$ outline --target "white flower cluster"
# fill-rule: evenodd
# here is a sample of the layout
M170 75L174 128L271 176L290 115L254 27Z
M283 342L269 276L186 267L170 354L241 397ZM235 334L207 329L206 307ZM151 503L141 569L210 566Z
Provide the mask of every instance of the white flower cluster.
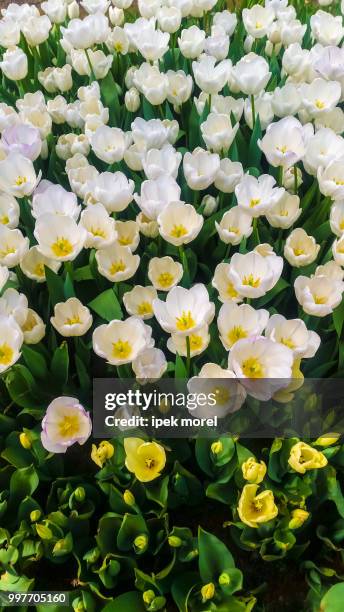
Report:
M140 382L168 375L174 353L186 359L187 375L248 378L298 378L301 359L314 358L323 336L343 326L344 313L333 326L332 313L341 304L344 287L344 61L342 16L314 8L308 30L287 0L268 0L243 10L241 19L214 0L138 0L137 8L130 0L82 0L81 5L86 16L79 18L79 4L74 0L46 0L38 7L12 4L2 11L0 26L0 134L0 373L19 360L22 343L40 343L53 327L63 337L91 335L94 353L114 366L130 365ZM35 286L49 297L45 283L47 269L73 286L65 300L54 304L48 317L28 307ZM114 287L114 298L123 305L129 317L101 324L92 312L91 300ZM81 288L84 276L93 286L89 299ZM320 318L330 316L323 328ZM208 351L214 340L218 349Z

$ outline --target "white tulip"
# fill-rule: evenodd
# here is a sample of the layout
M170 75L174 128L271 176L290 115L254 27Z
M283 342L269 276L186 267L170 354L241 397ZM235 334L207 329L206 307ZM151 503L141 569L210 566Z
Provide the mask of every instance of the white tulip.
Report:
M343 281L344 277L344 271L335 261L331 260L325 264L317 267L314 276L323 276L335 281Z
M240 207L247 212L253 217L257 217L269 211L282 197L284 193L284 188L275 187L276 182L274 178L269 175L263 174L257 178L246 173L235 189L235 193L239 207Z
M0 22L0 45L5 48L14 47L18 45L20 41L20 25L16 20L12 19L2 19Z
M287 82L284 86L275 88L273 94L271 102L272 107L275 114L276 115L281 118L294 115L297 113L301 106L301 98L298 89L295 84L291 82Z
M274 112L272 106L273 92L262 92L254 99L255 109L255 117L259 116L261 128L262 130L266 130L273 120L274 116ZM253 121L252 98L248 96L244 103L244 115L246 123L252 131L253 128Z
M38 248L41 253L51 259L58 261L71 261L75 259L82 249L87 235L86 230L75 222L71 217L58 215L50 213L46 213L37 219L34 234L38 244Z
M64 22L66 18L67 14L67 2L61 2L61 0L47 0L41 3L41 8L43 11L49 18L52 23L60 24Z
M40 342L45 336L46 326L43 321L41 317L32 309L28 308L25 322L21 326L21 331L23 332L24 340L24 344L36 344Z
M205 142L208 149L218 153L228 150L235 138L240 123L238 123L232 127L231 120L228 115L215 113L210 113L205 121L200 126L203 139Z
M105 43L109 35L110 31L108 19L106 16L98 12L98 13L89 15L81 20L77 18L69 21L67 28L61 27L61 31L63 36L62 40L66 40L74 49L87 49L93 47L93 45Z
M305 83L300 86L299 91L303 105L306 111L313 117L322 112L333 110L341 98L341 85L336 81L328 81L322 78L318 78L309 84Z
M154 180L163 175L169 175L175 180L177 179L178 171L182 158L182 154L174 149L174 147L169 144L165 144L161 149L151 149L146 152L142 159L143 169L148 180Z
M195 332L189 335L190 357L194 357L205 351L209 345L210 341L209 326L205 325ZM167 341L167 349L174 354L177 354L186 358L188 350L186 337L175 333L172 333L171 337Z
M0 265L12 268L18 265L29 249L29 239L23 236L22 232L18 229L10 229L5 225L0 224Z
M256 95L262 91L266 86L272 74L269 71L269 65L265 59L253 53L249 53L240 59L234 67L233 67L231 75L240 91L247 95Z
M216 58L208 55L204 55L197 61L192 61L192 67L195 81L199 88L209 94L218 94L223 88L228 80L232 65L231 61L227 59L216 64Z
M232 257L229 265L228 276L238 294L245 297L252 298L257 298L266 294L277 282L281 276L283 265L283 258L273 255L265 257L257 252L250 252L246 254L235 253Z
M275 14L272 8L266 8L260 5L256 4L250 8L244 8L242 12L242 16L243 22L246 32L254 38L258 39L262 38L267 35L269 29L275 18Z
M168 366L166 358L162 350L152 347L154 348L148 348L144 350L136 357L132 363L132 368L137 380L141 384L152 383L161 378L166 371Z
M221 306L217 320L217 324L222 344L226 350L231 350L235 343L244 338L252 337L261 335L267 325L269 318L269 311L262 309L256 310L251 306L247 304L238 305L234 302L227 301Z
M294 286L296 298L306 313L314 316L323 317L332 313L334 309L342 302L342 294L344 290L344 283L338 280L334 280L326 276L317 275L310 278L303 276L298 276L295 281Z
M46 279L45 274L45 266L57 273L62 263L49 258L44 255L39 251L37 246L32 246L28 251L23 257L20 262L20 267L25 275L32 280L41 283L45 282Z
M332 198L335 200L340 200L344 199L344 159L332 161L325 167L320 166L317 172L317 176L320 192L324 195ZM0 168L2 162L0 162Z
M144 212L140 212L136 217L136 222L138 225L140 233L145 236L149 238L156 238L159 234L159 228L156 220L151 220L142 213Z
M159 299L153 300L153 308L154 314L162 328L169 333L174 333L183 337L189 336L203 327L210 324L214 317L215 311L215 307L213 303L209 301L209 296L206 287L201 284L196 284L190 289L186 289L179 286L172 288L167 295L165 303Z
M216 175L214 183L215 187L220 191L224 193L233 193L236 187L240 182L244 176L243 165L239 162L232 162L229 158L224 158L220 160L220 167Z
M10 229L14 229L18 227L20 214L20 209L19 205L14 197L5 193L0 193L0 224L7 226Z
M320 337L316 332L308 330L304 322L300 319L293 319L287 320L284 316L277 314L273 314L270 318L266 327L265 335L275 342L283 344L292 350L296 358L309 358L314 357L320 345Z
M20 352L23 341L23 333L13 319L11 320L6 317L0 316L0 373L2 373L14 364L20 357Z
M223 303L228 301L232 301L238 303L243 301L243 297L239 295L238 291L236 290L232 281L229 277L230 268L230 264L222 262L216 266L213 279L212 280L212 286L217 290L219 294L218 299Z
M181 281L183 274L183 267L181 263L174 261L169 255L161 258L154 257L149 261L148 270L148 277L155 289L159 291L169 291Z
M177 108L186 102L190 98L193 86L193 81L191 75L186 75L183 70L179 70L176 72L169 69L166 74L168 81L167 100Z
M113 282L120 282L131 278L136 272L140 263L140 259L139 255L133 255L129 247L120 245L116 243L104 249L97 250L95 257L97 262L99 273L110 281Z
M81 213L80 226L84 228L87 232L87 236L84 245L85 248L103 249L113 244L117 238L117 233L115 229L115 221L109 214L103 205L99 203L89 206Z
M137 117L131 125L132 137L136 145L143 145L144 143L146 149L156 148L159 149L168 141L168 130L160 119L152 119L147 121L140 117Z
M283 229L289 229L297 220L301 214L302 210L300 207L300 198L296 195L291 195L286 190L282 196L276 204L266 212L266 217L269 223L273 227L277 227Z
M71 297L65 302L55 304L54 311L54 315L50 319L52 325L63 337L75 337L84 335L91 327L93 320L92 316L88 308L81 303L77 298Z
M150 180L144 181L141 185L141 195L135 194L135 200L145 216L152 220L156 220L165 207L172 202L179 201L181 189L175 180L170 176L166 174L162 174L154 180Z
M308 174L316 176L319 168L328 166L330 162L341 159L344 159L344 139L340 136L336 134L329 128L321 128L312 136L307 141L305 154L303 160L304 167Z
M45 180L43 180L35 191L32 200L32 214L35 219L37 219L44 214L49 213L59 215L72 217L76 222L79 217L81 208L74 193L66 191L61 185L56 185Z
M24 79L28 73L28 60L26 54L18 47L14 46L8 48L3 55L2 61L0 63L0 68L4 74L8 79L16 81Z
M5 266L1 266L0 264L0 292L1 292L6 284L8 279L9 279L9 271L7 267Z
M332 246L332 252L335 262L339 265L344 267L344 239L343 234L341 237L334 241L333 245Z
M26 296L13 288L7 288L0 299L0 317L7 317L10 321L14 321L16 323L20 326L25 322L27 314L28 308L28 301Z
M123 296L123 303L129 315L134 315L145 320L152 318L154 316L153 311L153 300L157 299L158 295L156 289L150 286L146 287L139 285L135 285L132 290L125 292Z
M108 324L100 325L94 330L92 339L94 352L99 356L107 360L108 363L117 366L133 362L146 348L150 348L153 343L151 336L152 329L137 317L132 316L123 321L113 320Z
M331 230L337 237L341 237L344 233L344 200L339 201L335 201L331 207L330 214L330 224Z
M215 220L215 226L221 240L227 244L238 245L244 237L247 238L251 235L253 230L252 223L252 216L250 215L237 205L225 213L219 223Z
M330 45L338 45L343 37L344 33L344 30L342 22L342 16L334 16L327 12L320 10L310 17L310 23L312 34L316 41L325 46Z
M102 126L97 129L92 138L91 143L92 149L98 158L109 164L123 160L124 153L130 143L130 137L119 128L113 128L106 126Z
M133 253L137 248L140 240L139 227L135 220L130 220L128 221L116 221L117 242L122 246L128 246Z
M152 65L148 63L143 63L135 73L133 79L135 87L139 90L152 105L160 105L166 100L169 85L168 76L159 70L158 66Z
M308 235L303 228L296 228L291 232L286 240L284 248L284 256L291 266L296 267L302 267L310 264L315 261L320 249L320 245L317 244L313 236Z
M109 172L103 172L94 179L89 181L86 188L85 201L87 205L90 198L90 203L95 202L100 202L106 209L109 213L116 212L121 212L126 209L133 199L134 183L131 179L129 179L121 172L117 172L113 173Z
M220 159L218 154L203 150L204 149L197 147L192 153L190 152L185 153L183 160L183 169L187 184L190 188L198 191L199 190L207 189L214 181L220 168Z
M189 59L195 59L199 57L204 50L205 40L206 35L204 31L200 29L195 25L188 28L181 31L181 35L178 39L178 44L181 52L183 56Z
M157 218L160 234L165 241L176 246L180 246L192 242L198 235L202 228L204 220L202 215L198 214L192 205L181 202L170 202L162 211Z
M135 87L131 87L125 94L125 104L126 108L129 112L133 113L137 112L139 108L141 103L140 96L138 91Z
M29 46L34 47L40 45L48 39L50 30L52 26L50 19L47 15L43 15L38 17L30 17L23 25L21 29L27 42Z

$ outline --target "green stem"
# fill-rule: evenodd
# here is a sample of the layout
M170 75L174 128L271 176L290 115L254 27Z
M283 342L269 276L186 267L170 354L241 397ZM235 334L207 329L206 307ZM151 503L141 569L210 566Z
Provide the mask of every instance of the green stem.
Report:
M21 80L17 80L16 83L18 90L20 98L24 98L25 92Z
M187 352L186 365L187 375L188 379L190 377L191 363L191 356L190 337L188 336L186 336L186 346Z
M256 217L254 218L253 219L253 232L256 244L258 245L260 244L260 240L258 226L258 218Z
M184 250L184 246L180 245L178 249L179 250L179 254L180 260L184 270L185 276L185 280L187 285L190 285L190 275L188 263L186 255Z
M294 193L296 196L298 192L297 175L297 167L295 164L293 171L294 169Z
M256 120L255 109L255 102L254 95L251 95L251 102L252 120L252 129L254 129Z
M73 262L71 261L65 261L65 266L66 274L68 273L71 279L72 281L74 276L73 271Z
M284 176L283 166L279 166L278 169L278 185L282 187L283 185L283 174Z
M232 247L231 243L229 243L226 248L224 260L230 259L229 258L230 251L231 249L231 245Z
M89 82L91 83L96 80L95 74L94 73L93 68L89 55L88 49L85 49L85 51L87 59L90 69L90 73Z

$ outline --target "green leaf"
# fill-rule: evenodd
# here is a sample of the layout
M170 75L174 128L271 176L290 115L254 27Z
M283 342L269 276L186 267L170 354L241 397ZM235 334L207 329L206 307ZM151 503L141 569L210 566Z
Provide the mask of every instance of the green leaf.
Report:
M123 312L116 296L113 289L108 289L99 295L87 305L102 318L109 322L113 320L121 320L123 316Z
M137 515L125 514L117 537L117 545L119 550L126 551L132 549L133 544L136 537L140 535L144 534L148 535L148 530L144 519L141 515Z
M29 369L35 377L40 378L46 378L48 371L46 361L42 354L36 350L27 345L23 345L21 350L24 359Z
M68 346L65 340L55 351L52 359L51 366L51 372L56 382L62 386L66 384L68 380L69 360Z
M146 608L143 602L142 595L136 591L132 591L123 594L117 597L111 602L110 602L103 607L101 612L146 612Z
M45 265L45 274L48 290L50 300L53 308L56 303L63 302L65 301L64 290L64 283L62 277L57 274L52 270Z
M344 300L343 298L340 304L333 312L333 321L338 338L340 338L342 332L344 320Z
M344 590L344 582L336 584L329 589L321 601L320 610L323 612L343 612Z
M176 353L175 364L175 378L184 379L188 378L187 377L187 372L183 359L178 355L180 354Z
M198 534L199 562L199 569L202 580L204 584L211 582L217 582L220 575L227 568L234 568L234 561L232 555L224 543L212 534L205 531L200 527Z
M262 152L257 143L257 142L262 136L262 132L259 114L258 113L255 122L255 126L252 132L249 146L248 157L248 166L259 167L261 159Z
M39 478L35 469L32 464L31 466L18 469L12 474L10 482L10 501L13 506L17 506L20 501L26 497L31 495L35 491L39 484Z
M174 581L172 585L171 592L174 600L178 608L179 612L189 612L188 602L190 595L192 591L199 581L199 575L194 572L187 572L179 575Z
M102 79L100 86L101 94L105 107L108 107L109 111L109 124L112 126L118 126L120 123L120 112L121 110L118 95L118 91L117 86L113 77L111 70L110 70L104 79Z

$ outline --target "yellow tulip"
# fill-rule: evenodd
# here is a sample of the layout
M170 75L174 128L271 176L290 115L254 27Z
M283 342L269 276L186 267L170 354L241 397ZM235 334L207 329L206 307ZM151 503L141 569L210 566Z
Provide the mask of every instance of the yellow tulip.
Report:
M201 590L202 599L203 603L213 598L215 593L215 587L213 583L209 583L205 585L204 585Z
M265 476L267 469L266 465L263 461L257 462L254 457L251 457L245 461L241 466L244 479L248 481L253 484L258 484L262 482Z
M123 499L124 501L127 505L131 506L135 505L136 502L135 497L128 489L126 489L123 494Z
M316 446L326 447L336 443L340 437L340 433L331 432L319 437L314 443L315 447Z
M114 448L112 444L107 441L102 441L97 448L96 444L92 444L91 458L101 469L108 458L109 460L113 456L114 452Z
M244 486L238 505L238 510L239 516L242 522L251 527L256 528L261 524L269 521L276 517L278 513L278 509L274 501L274 496L271 490L263 490L260 494L256 495L259 486L256 484L249 484Z
M30 449L32 445L30 436L25 432L21 432L19 436L19 440L21 445L24 449L28 450Z
M134 473L137 479L142 482L148 482L153 480L158 477L165 466L166 460L166 456L164 448L156 442L146 442L139 438L124 438L124 445L126 456L125 465L130 472Z
M328 462L326 457L323 454L323 453L315 449L309 445L303 442L297 442L291 449L289 458L288 462L292 469L301 474L304 474L308 470L322 468L326 466Z

